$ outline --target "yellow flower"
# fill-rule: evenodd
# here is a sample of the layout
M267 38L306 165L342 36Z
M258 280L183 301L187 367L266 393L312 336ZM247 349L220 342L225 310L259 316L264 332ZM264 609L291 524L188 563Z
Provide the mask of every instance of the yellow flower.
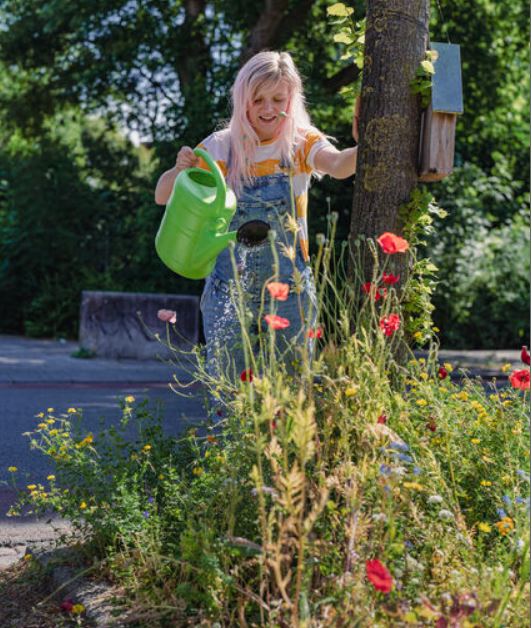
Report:
M125 402L127 403L131 403L135 402L135 397L132 395L130 395L125 397Z
M42 430L43 429L47 429L47 427L48 427L46 423L39 423L37 427L37 428Z
M426 362L427 361L423 358L419 358L418 362L420 365L424 365Z
M53 429L49 431L49 435L52 436L54 436L58 434L59 432L59 430L57 429Z
M54 481L56 479L55 475L51 474L53 475L48 475L47 478L48 481Z
M491 481L483 480L480 482L481 486L487 487L492 485L492 483Z
M51 425L51 424L55 423L55 419L48 419L47 418L46 423Z
M193 474L197 476L199 476L203 473L203 469L200 467L195 467L193 470Z
M471 438L471 443L474 444L479 444L481 442L479 438L473 438L472 440Z
M28 553L24 555L23 559L24 561L28 561L32 559L32 554Z
M72 407L71 407L67 409L67 413L72 414L77 412L77 409Z
M414 338L417 340L421 340L424 336L424 334L420 331L418 331L414 333Z
M455 395L456 398L463 401L467 401L469 398L468 392L462 391Z
M146 444L143 448L143 450L141 450L145 453L149 452L152 448L153 447L149 444Z
M489 397L490 400L494 402L498 402L499 400L499 395L495 394L491 394Z
M159 480L163 480L164 479L164 475L163 474L159 474L158 478Z
M9 466L8 468L8 472L13 473L17 471L18 470L16 466Z
M499 533L503 536L505 536L515 528L513 520L509 517L505 517L494 525L498 528Z
M423 371L420 375L420 377L423 381L427 381L429 377L428 373L424 372Z
M510 400L506 400L501 404L505 407L508 407L512 405L512 401Z
M358 388L354 386L349 386L349 387L345 389L345 396L348 397L348 398L356 395L358 391Z
M448 393L448 389L447 389L444 387L439 387L439 392L444 393Z
M54 408L51 407L47 409L47 413L50 413L54 412Z
M446 362L443 366L449 373L453 371L454 370L452 364Z
M83 604L79 603L78 604L74 604L71 611L74 615L82 614L85 610L85 608Z
M489 524L482 522L481 521L478 525L478 528L480 532L488 533L491 531L491 527Z
M87 505L85 501L82 501L80 504L79 508L82 510L86 509L87 507Z
M37 418L43 418L45 416L44 413L45 412L41 412L37 414L34 416Z
M422 491L424 490L424 487L420 484L416 482L408 482L408 481L403 483L403 487L415 490Z
M38 487L34 484L29 484L31 485L27 485L27 489L31 491L35 490Z
M512 483L512 479L510 475L505 475L501 477L501 482L502 480L503 484L508 485Z
M501 370L504 374L505 373L509 372L512 368L512 367L511 363L506 363L502 365Z
M419 407L424 407L428 405L428 402L424 399L419 399L417 400L416 401L416 405L421 406Z
M211 453L208 449L205 453L204 457L206 458L210 457Z

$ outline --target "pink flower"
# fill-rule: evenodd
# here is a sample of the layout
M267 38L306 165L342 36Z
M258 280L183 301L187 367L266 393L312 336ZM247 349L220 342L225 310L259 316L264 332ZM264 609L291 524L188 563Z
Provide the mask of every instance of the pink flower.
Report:
M399 315L392 313L388 317L384 317L380 319L379 325L382 330L387 337L392 336L392 334L400 328L401 323Z
M266 315L264 318L269 326L273 329L277 330L286 328L290 326L290 322L288 319L275 315Z
M521 359L523 363L529 366L530 366L531 362L531 357L527 350L526 346L522 346L521 353Z
M388 593L393 589L393 580L391 575L387 568L377 559L366 561L366 575L375 588L377 590Z
M270 293L271 297L277 300L282 301L286 301L288 297L290 289L289 285L285 283L277 282L270 282L266 287Z
M241 381L244 382L250 382L250 384L253 380L253 373L251 368L247 369L245 369L241 372L240 377Z
M383 252L387 254L392 254L406 252L409 248L409 243L404 239L392 233L388 232L384 232L377 240Z
M162 309L158 311L157 316L160 320L164 322L168 322L172 324L176 324L176 312L172 310Z
M394 275L391 273L383 273L383 283L387 284L388 285L393 285L399 281L400 277L399 275Z
M322 338L323 334L323 331L321 327L319 327L314 330L315 329L309 329L308 333L308 337L311 338L318 338L316 339Z
M522 390L526 390L530 389L530 371L526 369L521 370L517 370L513 371L509 377L510 382L513 387Z

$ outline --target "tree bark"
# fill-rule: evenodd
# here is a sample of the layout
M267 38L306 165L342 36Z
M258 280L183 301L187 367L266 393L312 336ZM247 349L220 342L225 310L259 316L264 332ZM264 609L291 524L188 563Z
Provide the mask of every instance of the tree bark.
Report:
M410 86L428 45L429 0L368 0L367 18L359 127L360 137L357 173L355 180L351 225L349 240L353 251L356 238L361 236L375 238L387 230L400 235L402 228L399 217L399 206L408 201L417 181L417 167L421 112L419 99L411 90ZM408 259L406 255L395 255L393 271L405 278ZM367 281L371 280L374 261L366 248L363 258L364 275Z

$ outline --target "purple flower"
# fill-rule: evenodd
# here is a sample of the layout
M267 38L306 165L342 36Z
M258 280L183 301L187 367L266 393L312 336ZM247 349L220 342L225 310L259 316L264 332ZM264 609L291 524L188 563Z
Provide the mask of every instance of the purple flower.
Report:
M150 496L149 498L148 496L148 503L150 503L150 504L154 502L154 497Z
M392 442L391 441L390 446L392 449L396 449L402 451L408 451L409 449L408 445L406 443L398 442Z
M508 495L504 495L502 498L503 503L507 506L511 506L512 502L509 496Z
M413 470L414 475L418 476L419 475L422 473L422 469L419 467L414 465Z
M385 464L381 464L379 468L380 473L385 476L390 475L391 471L391 467L390 466Z
M145 519L149 518L150 514L146 509L142 514Z
M402 453L396 455L397 459L398 459L404 462L413 462L413 458L407 454Z
M500 508L497 508L497 513L500 519L507 517L507 514L504 509Z
M524 498L519 496L515 498L515 503L518 504L522 504L526 503L527 500Z

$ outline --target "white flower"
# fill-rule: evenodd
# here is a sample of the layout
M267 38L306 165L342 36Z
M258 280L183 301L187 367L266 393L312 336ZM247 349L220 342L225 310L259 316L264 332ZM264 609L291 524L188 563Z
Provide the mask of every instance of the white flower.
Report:
M400 466L392 468L391 472L392 474L400 477L404 476L407 472L407 470L406 468L402 466Z
M523 539L517 539L516 544L515 542L515 547L518 552L521 552L523 549L525 545L525 543Z
M451 511L444 509L443 509L439 511L438 516L440 519L445 520L449 520L454 519L454 515Z
M387 517L385 513L374 513L372 516L373 521L381 522L385 522L387 519Z
M431 495L428 499L428 503L431 504L440 504L444 501L443 500L442 496L438 495Z
M414 571L423 571L424 567L424 566L409 554L407 554L405 558L406 565L409 570Z
M274 498L275 498L279 495L278 494L276 490L270 487L263 486L260 490L263 494L267 494L270 495ZM259 491L257 488L252 488L251 491L252 496L257 496L257 495Z

